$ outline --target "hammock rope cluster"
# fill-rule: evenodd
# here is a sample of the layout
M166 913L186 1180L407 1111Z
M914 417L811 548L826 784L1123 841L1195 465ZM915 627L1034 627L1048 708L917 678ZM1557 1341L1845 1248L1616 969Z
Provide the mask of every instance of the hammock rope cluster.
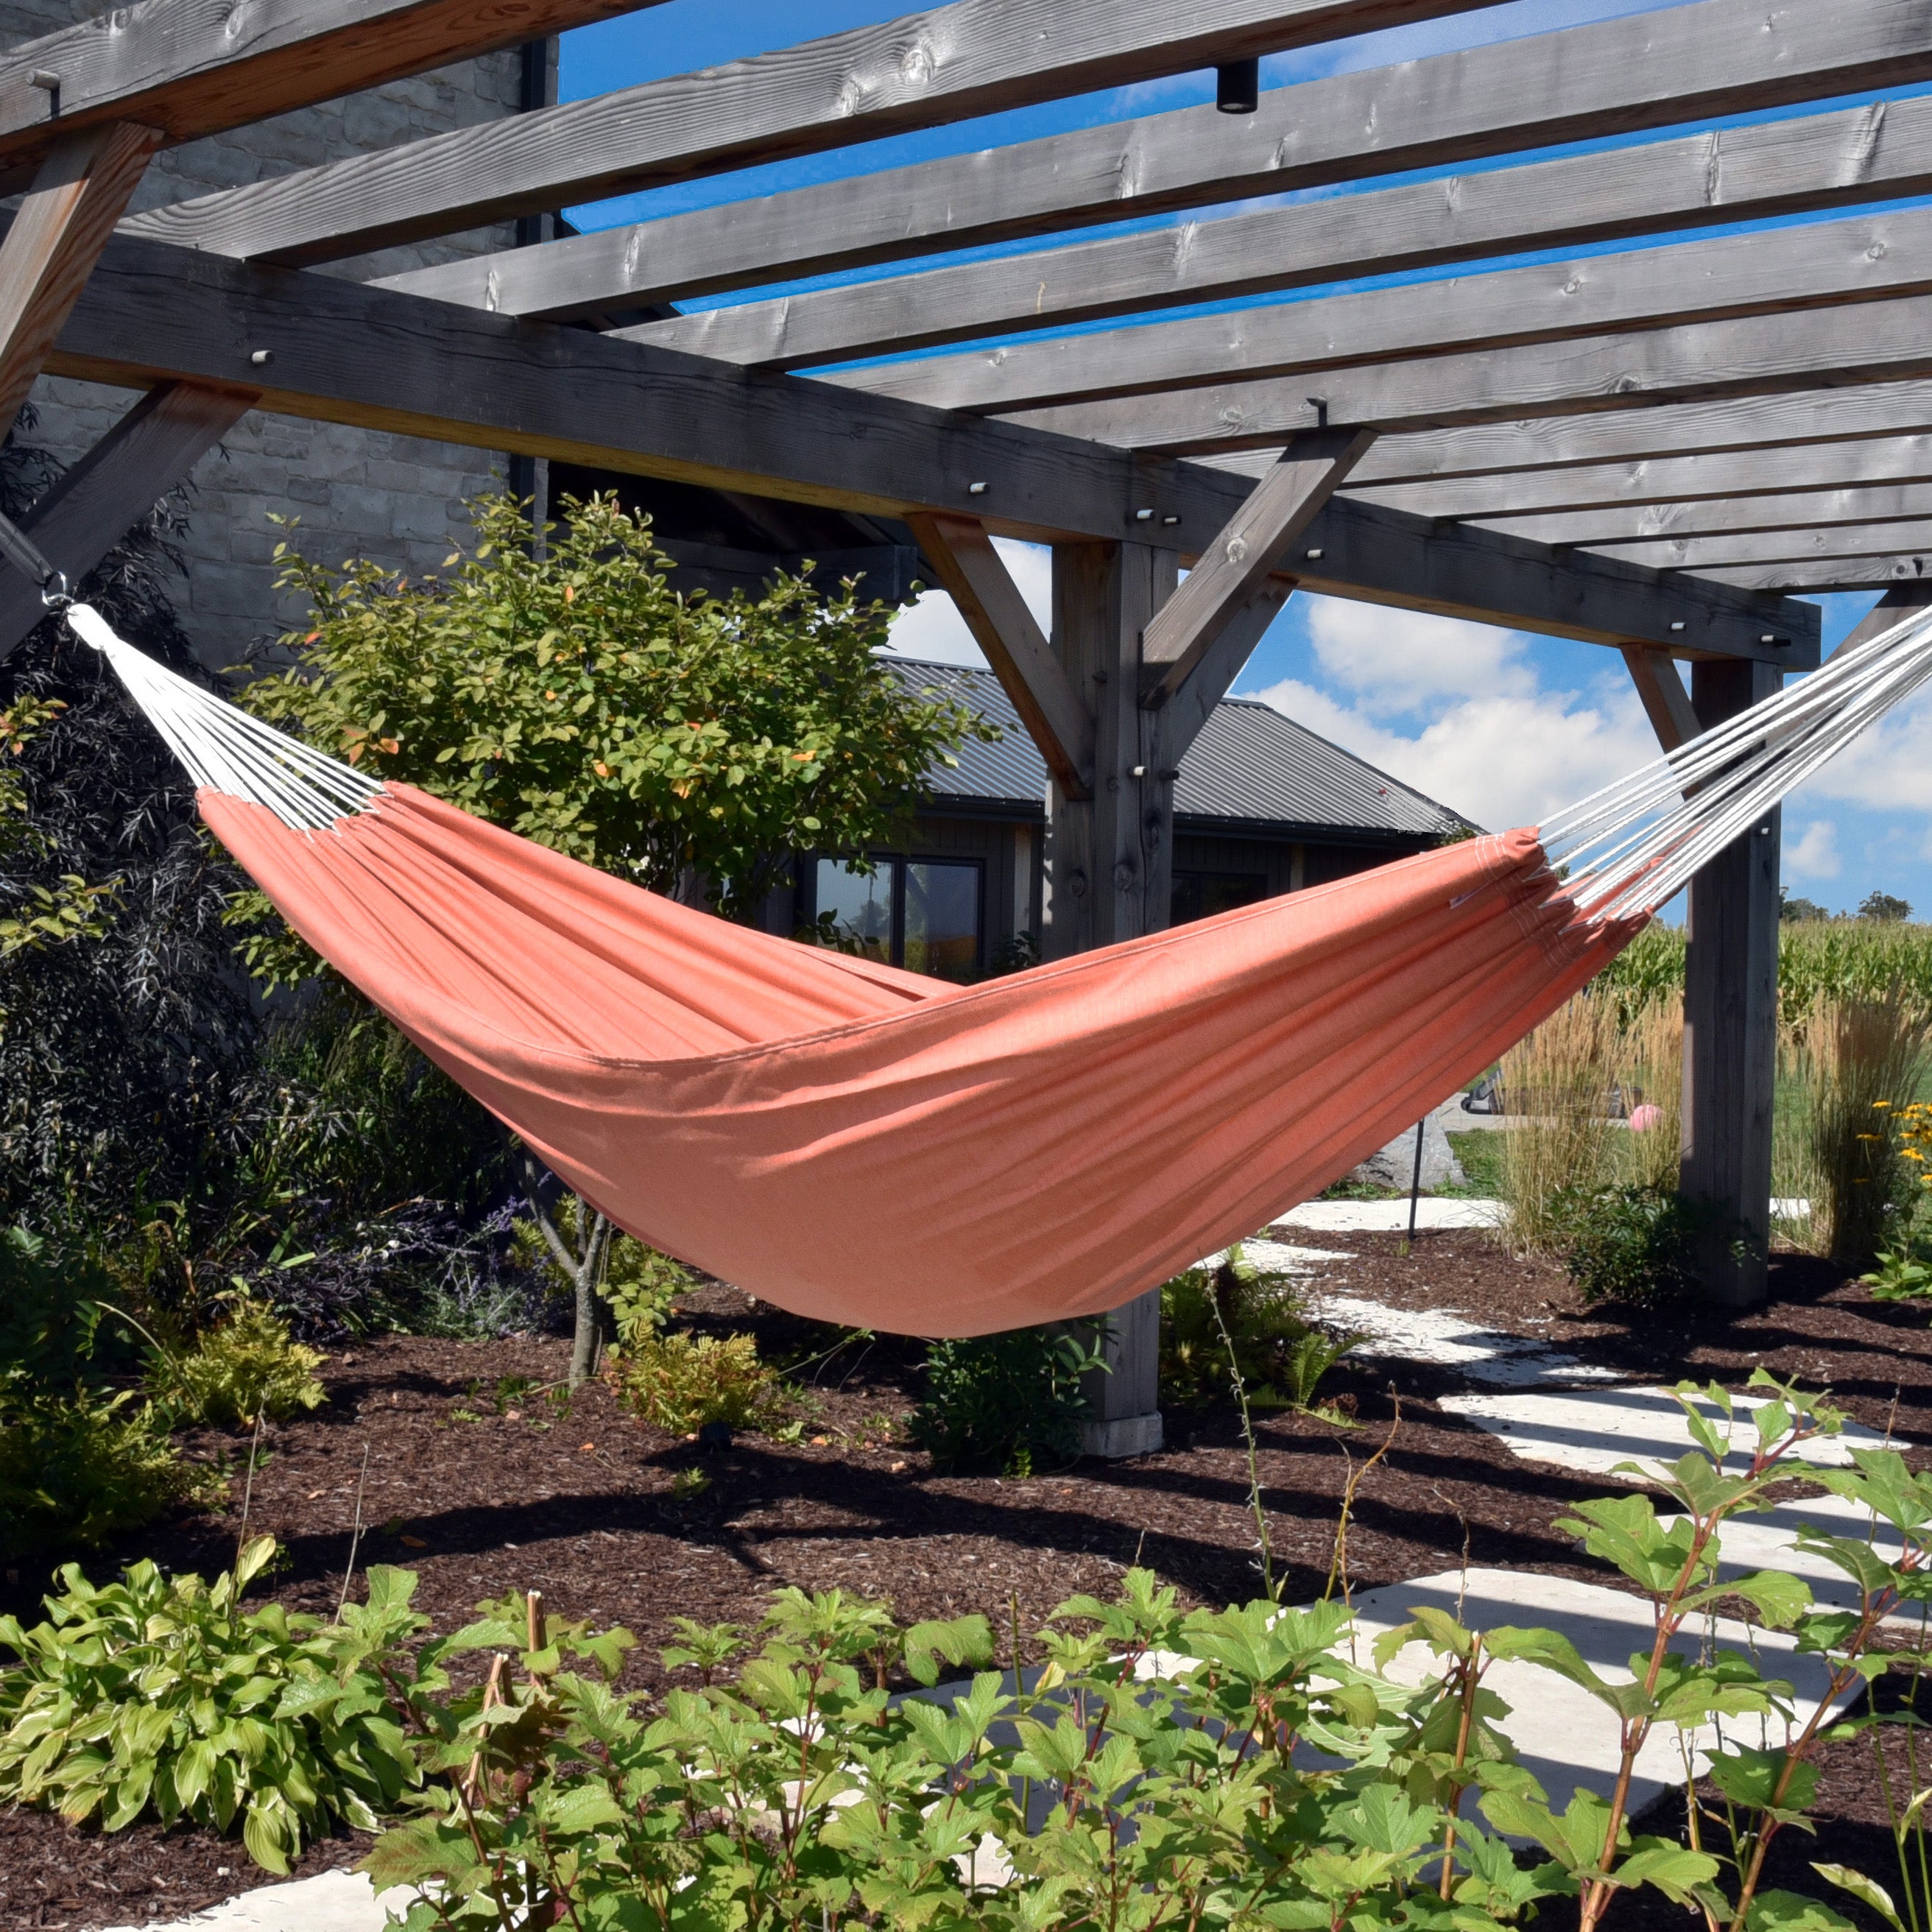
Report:
M337 762L145 657L85 604L70 605L67 620L106 660L194 778L202 817L302 937L591 1203L637 1238L789 1309L827 1322L920 1335L969 1335L1108 1311L1312 1196L1486 1067L1602 969L1701 867L1890 707L1932 679L1932 617L1913 617L1537 828L1469 840L1325 885L969 988L734 926L524 841L428 795Z

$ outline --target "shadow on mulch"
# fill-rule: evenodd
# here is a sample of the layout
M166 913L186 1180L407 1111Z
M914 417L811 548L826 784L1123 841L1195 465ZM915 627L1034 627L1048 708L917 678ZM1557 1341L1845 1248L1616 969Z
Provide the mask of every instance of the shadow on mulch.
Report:
M640 1638L626 1681L661 1688L672 1618L745 1623L782 1586L888 1600L902 1620L982 1611L998 1629L1029 1631L1071 1594L1110 1594L1135 1560L1156 1570L1186 1604L1243 1600L1258 1593L1244 1448L1231 1413L1174 1414L1166 1452L1124 1464L1084 1463L1022 1480L940 1475L903 1437L903 1418L920 1396L919 1345L886 1337L817 1363L805 1440L791 1444L752 1436L713 1453L636 1422L598 1384L558 1406L542 1391L565 1375L567 1345L545 1339L476 1342L396 1336L359 1343L326 1366L330 1404L317 1414L266 1431L248 1528L276 1534L286 1553L266 1587L290 1606L327 1615L340 1592L359 1500L364 1530L356 1562L399 1564L418 1573L418 1606L448 1630L484 1598L536 1586L559 1613L628 1628ZM1258 1418L1259 1462L1275 1555L1290 1600L1319 1594L1330 1572L1343 1486L1395 1426L1393 1448L1360 1487L1348 1542L1349 1580L1360 1588L1477 1564L1607 1580L1552 1523L1604 1484L1516 1460L1500 1442L1435 1406L1454 1380L1425 1365L1346 1361L1324 1390L1355 1399L1355 1429L1275 1412ZM1287 1237L1338 1252L1323 1286L1402 1306L1449 1310L1636 1376L1738 1380L1756 1364L1833 1384L1859 1420L1922 1440L1932 1441L1932 1366L1922 1313L1879 1304L1814 1265L1780 1260L1772 1304L1731 1322L1684 1315L1629 1319L1582 1308L1559 1269L1510 1257L1480 1233L1424 1233L1406 1257L1393 1236ZM105 1840L43 1818L0 1817L0 1924L64 1929L173 1915L214 1897L220 1864L244 1885L254 1878L237 1843L140 1830ZM97 1578L139 1556L208 1575L230 1560L240 1529L238 1480L225 1511L186 1514L86 1560ZM754 1333L768 1356L796 1360L830 1347L830 1332L715 1286L691 1298L684 1312L702 1331ZM1831 1856L1858 1862L1831 1834L1864 1826L1850 1766L1831 1762L1822 1800ZM49 1562L0 1576L0 1606L30 1613L52 1567ZM202 1431L190 1452L245 1466L245 1439ZM319 1847L305 1870L351 1861L358 1849L347 1839ZM673 1478L695 1468L709 1486L683 1498ZM1816 1892L1807 1870L1784 1882Z

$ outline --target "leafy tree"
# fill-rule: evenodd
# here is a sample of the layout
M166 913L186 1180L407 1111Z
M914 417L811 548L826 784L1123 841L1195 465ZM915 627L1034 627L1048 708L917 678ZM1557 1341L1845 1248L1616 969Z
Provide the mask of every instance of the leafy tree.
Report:
M1879 922L1898 923L1909 920L1913 909L1907 901L1875 890L1862 902L1858 910L1858 917Z
M1830 916L1826 908L1808 898L1790 896L1786 890L1780 887L1780 921L1789 922L1810 922L1827 920Z
M614 499L566 500L568 521L539 547L523 506L495 494L470 506L477 542L446 561L446 576L409 583L364 560L332 571L282 544L280 586L308 600L308 626L282 640L296 662L246 687L248 708L382 778L412 783L530 839L651 888L748 921L802 850L859 851L890 840L917 800L927 772L988 728L955 701L908 691L877 656L890 612L846 590L828 598L801 578L777 578L758 599L680 595L645 518L632 518ZM574 1215L567 1230L532 1187L547 1244L574 1289L579 1312L572 1377L589 1373L597 1350L596 1285L611 1237L601 1214ZM272 981L312 974L316 966L255 895L237 908L254 928L244 950L254 970Z

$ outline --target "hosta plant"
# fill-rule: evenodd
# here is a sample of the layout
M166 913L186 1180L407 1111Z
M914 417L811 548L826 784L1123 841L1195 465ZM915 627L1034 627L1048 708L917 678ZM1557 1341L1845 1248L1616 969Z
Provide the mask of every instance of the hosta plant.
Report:
M371 1568L367 1606L346 1606L336 1623L288 1612L276 1604L244 1610L238 1598L275 1553L272 1539L256 1540L212 1587L194 1576L167 1578L151 1562L135 1564L121 1582L96 1588L72 1564L61 1571L63 1594L47 1598L48 1620L27 1629L13 1617L0 1618L0 1641L18 1660L0 1669L0 1802L45 1805L112 1832L145 1816L193 1822L226 1833L238 1820L246 1850L260 1866L282 1874L304 1843L340 1821L370 1831L419 1777L406 1732L418 1677L407 1647L428 1623L409 1607L416 1579L407 1571Z

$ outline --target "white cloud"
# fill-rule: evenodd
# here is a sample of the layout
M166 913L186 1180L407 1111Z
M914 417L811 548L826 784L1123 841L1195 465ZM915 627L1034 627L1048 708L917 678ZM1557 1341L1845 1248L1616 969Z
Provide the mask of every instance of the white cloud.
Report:
M1882 812L1932 812L1932 759L1928 759L1926 747L1932 740L1932 697L1921 696L1882 719L1806 784L1796 796L1806 799L1829 799Z
M1825 880L1837 878L1842 869L1842 859L1838 847L1836 823L1830 819L1816 820L1805 825L1798 837L1786 844L1782 856L1784 870L1808 879Z
M1310 597L1307 604L1309 634L1318 664L1327 678L1371 698L1376 710L1401 712L1420 710L1443 697L1484 698L1527 697L1538 688L1534 669L1520 660L1522 640L1519 633L1430 614L1402 611L1342 598Z
M1597 679L1588 692L1545 689L1527 652L1532 641L1522 634L1452 619L1334 598L1310 598L1306 616L1312 650L1327 690L1294 679L1250 692L1431 797L1493 829L1533 824L1657 757L1657 746L1633 690L1614 675Z
M985 667L986 661L949 595L936 590L928 591L894 620L886 649L890 654L949 663ZM996 537L992 541L1042 631L1050 632L1052 620L1052 553L1049 548Z

